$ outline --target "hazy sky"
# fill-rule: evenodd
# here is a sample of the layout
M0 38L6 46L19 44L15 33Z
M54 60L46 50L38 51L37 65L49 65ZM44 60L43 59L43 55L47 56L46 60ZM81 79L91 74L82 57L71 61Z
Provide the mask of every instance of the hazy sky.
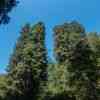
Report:
M53 46L52 37L52 28L57 24L61 24L66 21L74 20L78 20L81 23L86 27L86 31L96 31L100 32L100 12L99 14L100 6L100 0L20 0L20 2L18 6L10 13L11 18L12 18L9 24L5 26L0 26L0 73L3 73L9 61L9 58L12 52L17 38L18 38L20 30L23 25L28 22L32 24L33 24L39 21L43 21L46 24L47 30L46 29L47 34L46 38L47 37L46 41L47 47L49 50L49 56L53 57L52 56L53 52L52 51L52 44Z

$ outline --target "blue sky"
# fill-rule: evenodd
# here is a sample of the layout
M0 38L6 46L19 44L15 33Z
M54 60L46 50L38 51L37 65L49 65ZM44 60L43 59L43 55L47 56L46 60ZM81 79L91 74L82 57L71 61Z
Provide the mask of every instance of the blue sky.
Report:
M52 38L52 29L55 25L60 24L61 24L64 22L72 20L77 20L81 23L86 27L86 31L95 31L100 32L100 15L99 11L100 7L100 0L20 0L20 2L18 6L10 13L11 18L12 18L9 24L5 26L0 26L0 73L4 73L5 71L5 69L9 61L9 58L12 52L17 38L18 38L20 30L23 25L28 22L32 24L33 24L39 21L43 21L46 25L47 31L46 29L47 34L46 37L46 41L47 47L49 51L49 56L53 57L52 56L53 54L52 49L53 45Z

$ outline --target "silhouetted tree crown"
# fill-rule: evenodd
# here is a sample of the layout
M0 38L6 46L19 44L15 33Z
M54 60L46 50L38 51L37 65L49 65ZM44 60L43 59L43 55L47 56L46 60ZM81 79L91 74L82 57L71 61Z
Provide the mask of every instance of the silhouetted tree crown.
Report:
M14 0L0 0L0 24L7 24L9 22L10 18L8 14L9 14L9 11L10 13L12 9L17 5L18 1Z

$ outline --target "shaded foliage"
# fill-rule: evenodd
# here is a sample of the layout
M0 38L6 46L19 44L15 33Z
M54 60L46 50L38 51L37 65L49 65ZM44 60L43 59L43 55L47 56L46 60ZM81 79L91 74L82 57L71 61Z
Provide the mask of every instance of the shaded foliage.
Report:
M17 5L18 1L14 0L0 0L0 24L7 24L9 22L10 18L8 14L9 14L9 11L10 13L12 9Z
M33 26L32 27L31 35L31 39L33 42L32 41L33 45L33 50L32 48L33 52L33 56L32 61L33 61L32 65L33 63L32 68L33 78L36 84L34 84L35 89L34 94L34 99L38 99L43 98L41 94L42 92L44 95L44 89L46 84L47 78L47 62L48 64L47 59L47 53L45 45L45 36L46 36L45 32L45 28L44 23L40 22L38 23Z
M97 77L98 76L97 72L96 59L95 59L93 51L91 50L86 39L82 39L76 46L75 50L73 52L73 56L70 60L71 64L70 68L68 68L69 74L69 83L70 87L74 88L73 89L72 92L75 94L76 98L76 100L97 100L97 89L96 91Z

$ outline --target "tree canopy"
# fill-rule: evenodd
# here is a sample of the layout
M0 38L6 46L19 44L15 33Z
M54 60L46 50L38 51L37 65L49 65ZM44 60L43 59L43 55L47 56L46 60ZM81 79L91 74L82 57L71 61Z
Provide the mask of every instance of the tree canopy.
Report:
M84 27L80 23L76 21L71 21L73 22L67 22L61 25L56 25L53 29L54 35L53 33L54 43L54 56L56 60L56 62L52 60L50 62L48 59L46 44L46 28L44 23L43 22L39 22L31 26L29 23L27 24L21 29L19 38L18 39L13 50L13 52L9 60L9 63L7 67L7 73L4 75L0 75L0 100L100 100L100 36L98 33L94 32L89 32L91 33L86 32Z

